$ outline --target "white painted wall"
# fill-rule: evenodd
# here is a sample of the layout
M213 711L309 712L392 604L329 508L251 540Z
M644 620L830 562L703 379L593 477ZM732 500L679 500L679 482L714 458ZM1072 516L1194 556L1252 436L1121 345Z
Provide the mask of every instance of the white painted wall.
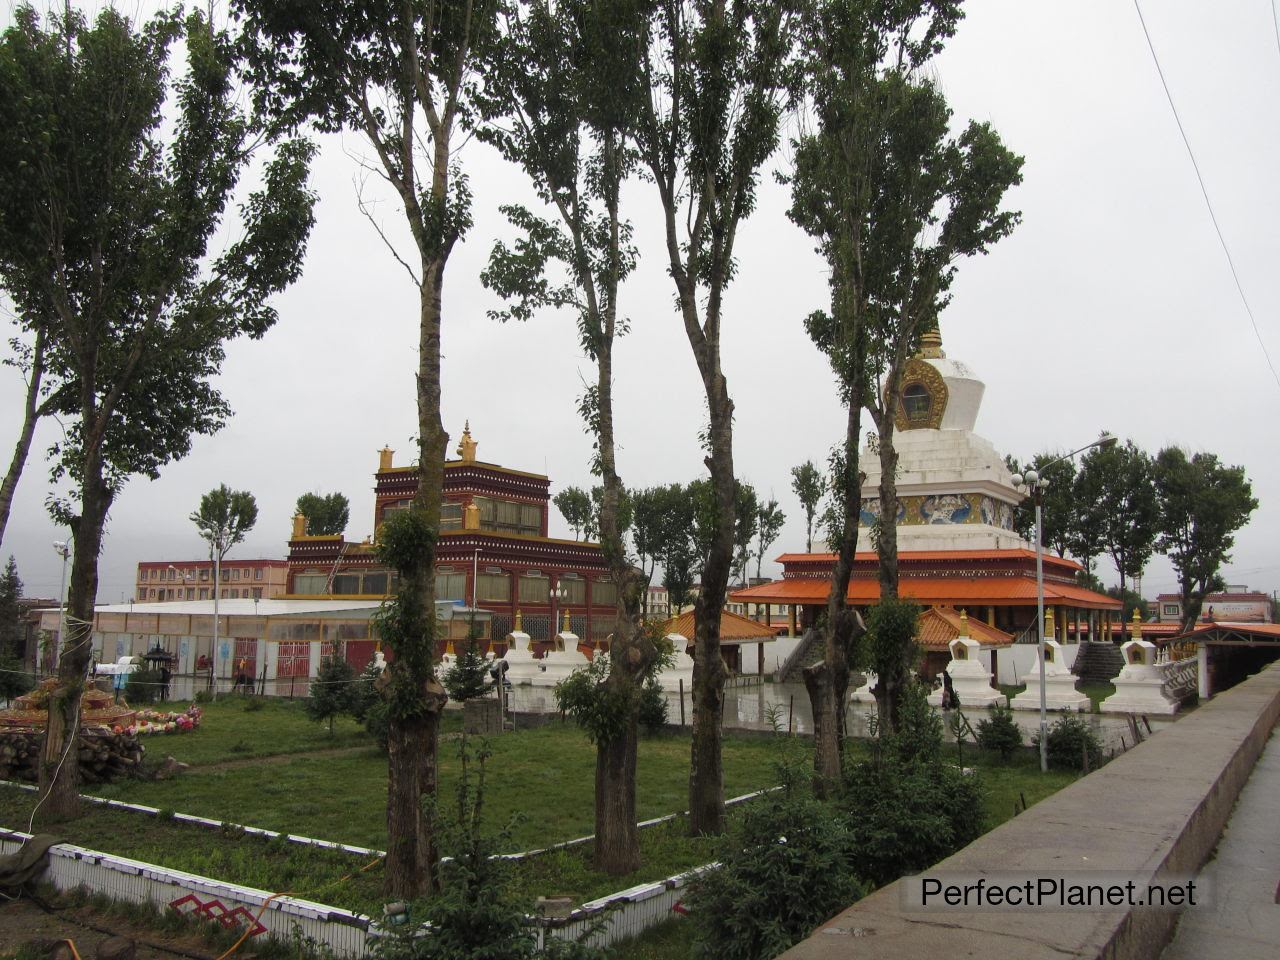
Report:
M1037 644L1014 644L997 651L1000 682L1007 684L1026 683L1026 674L1034 668L1038 648ZM1080 645L1076 644L1063 644L1060 649L1064 665L1068 668L1072 666Z

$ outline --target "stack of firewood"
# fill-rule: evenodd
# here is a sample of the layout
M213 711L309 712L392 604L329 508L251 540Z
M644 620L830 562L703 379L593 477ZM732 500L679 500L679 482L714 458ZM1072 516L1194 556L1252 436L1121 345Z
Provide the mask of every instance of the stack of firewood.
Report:
M144 750L137 736L124 733L115 733L103 726L81 731L75 748L80 770L81 783L100 783L135 774L141 764ZM8 730L0 734L0 779L34 782L38 779L39 758L44 738L44 730Z

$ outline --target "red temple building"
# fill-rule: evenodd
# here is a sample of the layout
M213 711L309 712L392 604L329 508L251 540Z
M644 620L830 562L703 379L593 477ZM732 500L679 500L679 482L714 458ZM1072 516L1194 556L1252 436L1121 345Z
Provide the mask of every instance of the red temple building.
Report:
M491 637L502 638L512 630L517 610L522 616L522 627L536 641L550 641L553 624L562 628L566 609L572 631L592 644L604 640L612 630L617 594L599 544L548 537L549 478L478 460L468 423L457 449L458 460L445 461L441 527L436 559L436 598L492 612ZM393 588L395 574L377 561L373 542L352 543L339 536L308 536L305 517L296 517L288 553L290 598L337 596L381 600ZM393 512L410 508L418 488L417 466L394 466L393 450L382 449L375 479L374 530Z

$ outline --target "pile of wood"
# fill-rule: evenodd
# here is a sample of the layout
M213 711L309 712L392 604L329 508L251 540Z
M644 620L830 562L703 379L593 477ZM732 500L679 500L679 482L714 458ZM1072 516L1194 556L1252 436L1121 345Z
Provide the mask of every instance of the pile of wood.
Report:
M121 777L135 775L141 765L144 749L137 736L123 733L114 733L104 726L80 731L75 752L79 763L81 783L94 784L111 781ZM45 731L36 729L18 729L0 732L0 779L33 782L37 782L39 759Z

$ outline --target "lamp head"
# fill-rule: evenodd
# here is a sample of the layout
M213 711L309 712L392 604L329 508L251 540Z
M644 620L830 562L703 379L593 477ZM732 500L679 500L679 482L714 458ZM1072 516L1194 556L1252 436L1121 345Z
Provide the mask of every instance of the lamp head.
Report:
M54 541L52 545L56 553L65 559L69 556L69 544L65 541Z
M1105 449L1114 446L1118 441L1118 437L1108 431L1104 430L1101 435L1095 446Z

